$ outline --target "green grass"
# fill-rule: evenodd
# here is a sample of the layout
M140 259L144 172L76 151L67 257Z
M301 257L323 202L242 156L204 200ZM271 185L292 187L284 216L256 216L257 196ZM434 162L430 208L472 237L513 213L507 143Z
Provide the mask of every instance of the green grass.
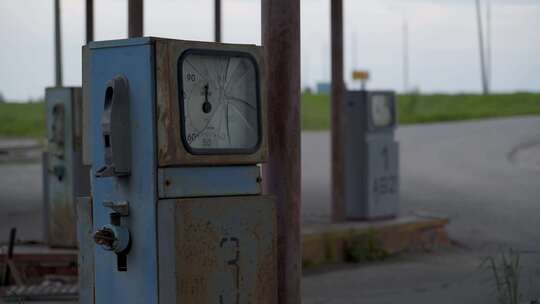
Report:
M540 94L524 93L516 93L514 94L500 94L488 96L476 95L407 95L398 97L398 115L400 124L432 123L439 122L514 116L527 115L540 115ZM304 130L324 130L329 128L330 122L330 112L329 95L313 95L303 94L302 99L302 126Z
M513 116L526 115L540 115L540 94L524 93L500 94L488 96L474 95L407 95L398 97L398 112L400 124L428 123ZM31 137L38 138L45 136L45 109L43 101L32 103L0 103L0 137ZM330 128L330 109L329 96L304 94L302 98L302 129L307 130L325 130Z
M35 102L31 103L0 103L0 137L30 137L39 138L45 136L45 106L43 102Z

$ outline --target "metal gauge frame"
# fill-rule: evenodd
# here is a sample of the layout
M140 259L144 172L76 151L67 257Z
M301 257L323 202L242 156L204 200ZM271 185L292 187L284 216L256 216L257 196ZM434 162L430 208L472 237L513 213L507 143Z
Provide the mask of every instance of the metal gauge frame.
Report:
M259 67L256 60L250 53L238 51L190 48L184 51L179 57L177 64L178 94L178 100L180 112L179 115L180 120L181 140L187 152L194 155L213 155L236 154L251 154L259 150L263 137L262 128L261 101L260 78L260 74ZM186 131L185 106L185 102L183 86L184 82L183 75L183 63L185 58L190 55L220 56L227 57L239 57L247 59L253 66L255 74L255 82L257 109L257 141L254 146L247 148L194 148L188 143Z
M371 91L366 93L366 107L367 125L367 129L371 131L383 131L392 130L396 128L397 124L397 112L396 97L394 92L390 91ZM391 121L388 125L384 126L376 126L373 120L372 113L372 97L382 95L388 98L391 117Z

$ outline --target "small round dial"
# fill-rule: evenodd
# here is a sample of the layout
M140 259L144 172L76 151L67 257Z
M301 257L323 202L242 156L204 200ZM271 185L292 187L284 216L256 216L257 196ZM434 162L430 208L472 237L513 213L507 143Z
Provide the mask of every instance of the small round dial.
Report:
M179 73L181 88L181 102L184 143L190 152L196 154L209 154L233 152L240 153L249 153L258 147L260 137L259 90L257 69L254 60L249 55L242 53L233 53L214 51L192 51L185 52L179 62Z
M376 127L385 127L389 126L393 123L392 110L390 100L387 96L383 95L373 95L371 99L371 113L373 125Z

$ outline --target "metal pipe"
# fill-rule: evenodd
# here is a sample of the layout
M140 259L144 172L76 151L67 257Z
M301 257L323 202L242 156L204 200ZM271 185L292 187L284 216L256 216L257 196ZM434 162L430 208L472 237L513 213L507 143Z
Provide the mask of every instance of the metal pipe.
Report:
M343 123L341 115L344 103L343 99L345 87L343 75L343 4L342 0L331 0L331 6L331 82L332 86L331 91L331 137L332 153L331 157L332 165L332 180L331 184L332 190L332 217L334 221L339 221L344 219L344 162L343 139Z
M262 14L262 40L264 48L265 61L266 89L265 96L268 103L268 125L271 130L268 134L269 154L268 162L263 168L265 193L276 196L277 219L278 259L278 304L301 304L301 250L300 217L301 194L300 117L300 0L262 0L261 6Z
M55 30L55 87L61 87L63 83L62 70L62 55L61 32L61 25L60 4L60 0L55 0L54 5Z
M221 17L221 0L215 0L215 3L214 8L215 6L214 15L214 26L215 42L222 42L221 35L221 22L222 24Z
M93 0L86 0L86 43L88 43L94 41L94 9Z
M144 36L143 35L143 0L128 0L128 38L140 37Z

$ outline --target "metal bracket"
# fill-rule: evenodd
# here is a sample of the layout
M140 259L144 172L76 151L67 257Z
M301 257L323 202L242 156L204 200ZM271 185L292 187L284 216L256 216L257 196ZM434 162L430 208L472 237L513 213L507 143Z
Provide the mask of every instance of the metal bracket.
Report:
M125 217L129 216L129 202L127 201L114 202L110 201L107 201L103 202L103 207L108 208L109 208L120 216Z

